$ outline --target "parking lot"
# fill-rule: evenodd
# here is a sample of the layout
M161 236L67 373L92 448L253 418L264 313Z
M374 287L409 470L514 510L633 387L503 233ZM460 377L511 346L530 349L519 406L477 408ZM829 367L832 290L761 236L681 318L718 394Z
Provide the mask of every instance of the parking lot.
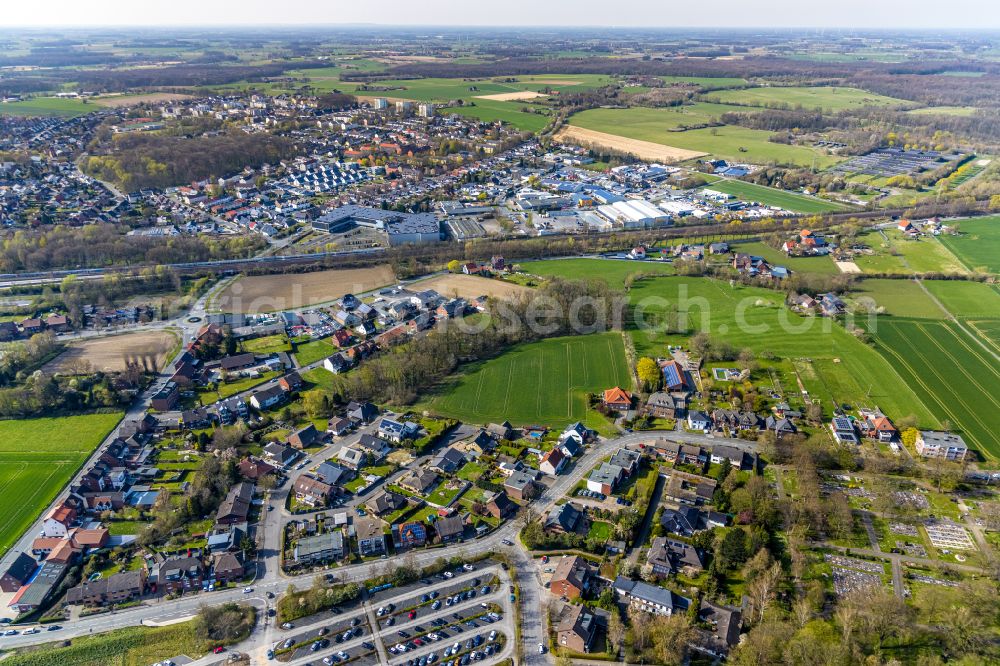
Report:
M362 606L355 604L351 610L339 610L304 619L274 644L273 650L282 650L289 639L294 650L275 657L294 666L315 666L345 663L362 665L385 663L380 654L394 666L463 665L471 662L489 664L509 656L513 631L513 604L510 599L509 576L493 561L469 566L472 570L460 568L398 588L391 588L372 593Z

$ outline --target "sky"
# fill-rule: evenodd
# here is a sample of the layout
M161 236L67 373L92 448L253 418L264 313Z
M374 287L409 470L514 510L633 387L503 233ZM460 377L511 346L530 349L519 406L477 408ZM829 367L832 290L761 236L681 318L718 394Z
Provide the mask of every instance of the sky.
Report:
M29 2L7 0L0 15L0 27L125 25L164 26L235 25L303 25L367 23L387 25L515 26L698 27L855 27L897 29L904 28L947 29L951 28L1000 29L1000 3L995 0L950 0L945 3L929 0L838 0L834 2L810 2L802 0L713 0L705 3L686 0L183 0L34 0Z

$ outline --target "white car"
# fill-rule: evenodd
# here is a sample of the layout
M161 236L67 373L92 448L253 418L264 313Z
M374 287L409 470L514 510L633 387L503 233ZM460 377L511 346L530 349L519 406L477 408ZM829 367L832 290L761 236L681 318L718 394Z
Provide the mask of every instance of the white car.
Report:
M41 633L40 629L36 627L31 628L23 631L23 635L31 635L39 633Z
M449 579L453 577L454 575L451 571L447 571L443 574L445 578Z
M539 654L543 654L545 650L544 651L544 647L542 643L539 643L538 646L538 652Z
M251 587L246 587L244 588L243 589L243 594L248 594L253 592L253 588Z
M466 571L472 571L476 568L472 565L467 563L463 565L463 569Z

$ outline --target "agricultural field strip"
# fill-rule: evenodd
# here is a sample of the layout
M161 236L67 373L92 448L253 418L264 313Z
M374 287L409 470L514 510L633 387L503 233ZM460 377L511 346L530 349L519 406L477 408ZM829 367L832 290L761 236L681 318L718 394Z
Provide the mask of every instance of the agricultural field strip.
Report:
M912 378L936 404L944 412L960 426L967 420L955 411L959 405L970 419L983 429L982 432L974 432L967 428L963 428L963 435L984 452L996 457L1000 452L987 444L981 438L983 432L992 432L991 426L980 418L978 411L969 404L967 395L957 391L950 394L947 399L942 398L924 379L924 374L917 370L907 358L919 358L924 366L924 370L930 372L941 387L953 386L938 369L939 364L931 362L921 351L924 347L913 342L915 336L912 331L906 334L901 331L901 324L892 323L889 328L896 329L897 334L891 339L880 334L875 335L883 342L882 347L892 355L901 366L905 368ZM1000 386L992 393L983 389L982 384L974 379L964 367L960 367L952 348L941 345L929 334L923 324L916 323L917 328L930 345L934 346L949 360L952 367L958 366L962 374L969 378L998 412L1000 412L1000 403L995 396L1000 395ZM974 358L991 369L994 376L999 376L996 369L988 364L973 350L969 350ZM947 330L953 339L959 337L948 325L942 323L936 325ZM962 341L958 340L959 346L966 346Z

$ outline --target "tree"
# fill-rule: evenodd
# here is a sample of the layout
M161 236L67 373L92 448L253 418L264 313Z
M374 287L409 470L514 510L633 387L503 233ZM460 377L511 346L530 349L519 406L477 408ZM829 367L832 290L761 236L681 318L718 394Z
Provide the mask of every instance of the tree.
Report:
M744 348L739 352L738 361L741 368L747 371L752 371L756 366L755 356L752 350L748 348Z
M636 371L639 379L642 384L644 389L651 392L659 389L662 378L662 373L658 365L654 359L647 357L643 357L638 360L636 367Z
M447 268L449 272L456 273L461 272L462 264L459 260L453 259L447 263Z
M609 650L615 657L619 654L624 644L626 633L626 628L624 623L617 608L613 608L609 615L607 633Z
M256 613L254 607L233 603L214 606L201 605L195 624L195 632L206 644L235 643L249 635L255 623Z
M726 570L743 563L747 556L747 537L746 532L739 527L728 530L717 548L716 555L720 569Z
M324 418L330 416L331 412L331 407L329 398L324 392L317 390L308 391L302 395L303 406L307 415L312 419Z
M762 573L753 576L746 590L752 602L757 623L763 621L766 610L774 599L783 574L780 563L775 562Z
M657 663L665 665L678 664L683 662L689 644L694 640L695 631L686 615L676 614L666 617L658 616L654 619L651 633L652 647L651 652Z

